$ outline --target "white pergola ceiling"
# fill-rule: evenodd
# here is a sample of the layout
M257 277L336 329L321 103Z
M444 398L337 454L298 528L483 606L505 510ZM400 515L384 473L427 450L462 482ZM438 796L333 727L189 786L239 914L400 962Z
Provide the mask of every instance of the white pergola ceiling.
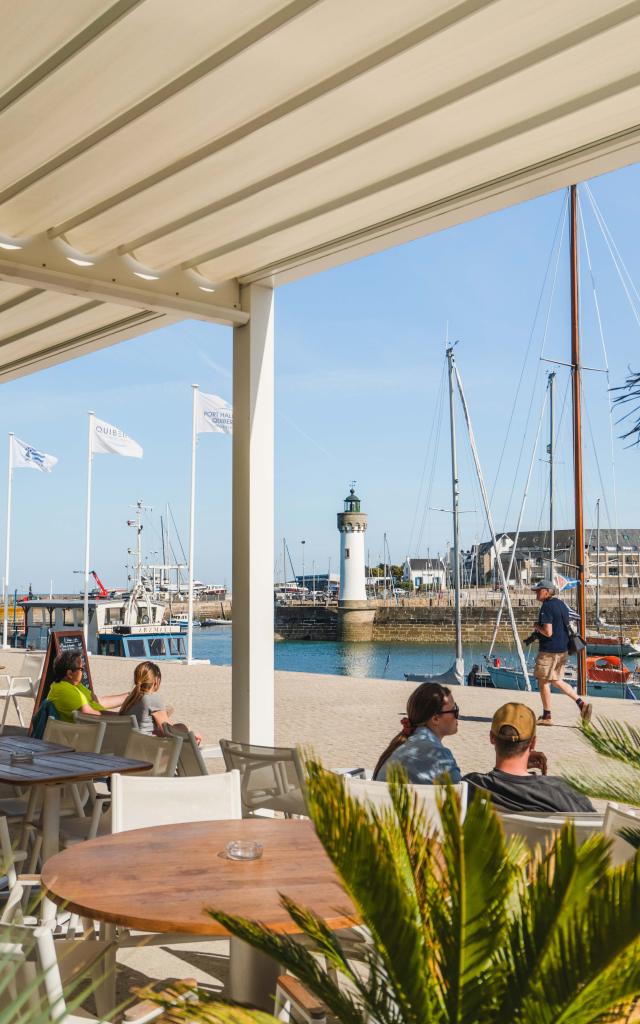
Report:
M386 0L192 0L66 0L53 8L48 0L0 0L0 247L0 273L0 378L8 379L186 316L241 325L240 283L288 281L639 159L640 152L640 0L403 0L395 5Z

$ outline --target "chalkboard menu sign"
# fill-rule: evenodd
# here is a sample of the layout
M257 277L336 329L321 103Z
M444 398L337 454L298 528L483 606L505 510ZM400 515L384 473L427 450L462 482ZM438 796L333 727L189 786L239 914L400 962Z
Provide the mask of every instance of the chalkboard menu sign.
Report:
M91 692L95 698L83 631L78 629L65 629L61 630L52 630L49 635L49 639L33 711L34 716L42 703L46 699L53 679L54 667L56 659L61 653L69 651L77 652L82 659L83 665L83 675L82 682Z

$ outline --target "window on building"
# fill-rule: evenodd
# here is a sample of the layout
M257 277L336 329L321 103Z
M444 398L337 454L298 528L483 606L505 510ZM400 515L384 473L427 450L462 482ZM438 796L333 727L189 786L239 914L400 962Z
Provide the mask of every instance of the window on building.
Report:
M345 548L345 559L348 559L350 556L350 550L349 548Z
M618 576L619 574L619 570L617 565L609 565L608 572L609 576Z

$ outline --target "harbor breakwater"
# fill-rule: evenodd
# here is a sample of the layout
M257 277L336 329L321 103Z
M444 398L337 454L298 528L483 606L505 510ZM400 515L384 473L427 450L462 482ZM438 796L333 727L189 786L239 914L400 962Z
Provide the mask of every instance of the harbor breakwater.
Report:
M450 644L454 639L453 610L448 604L425 604L398 606L380 605L375 609L371 635L365 639L382 642L421 642ZM340 639L340 612L336 606L297 605L275 608L275 639L293 641L335 641ZM490 641L493 633L499 601L493 606L481 605L462 608L462 636L466 643ZM640 599L628 598L620 608L616 605L603 610L608 622L613 623L621 619L624 630L636 631L640 618ZM522 639L529 635L536 620L539 606L523 598L521 603L514 603L514 612L519 633ZM508 616L504 611L498 634L498 642L509 643L512 636ZM595 610L589 602L587 609L588 621L594 622Z

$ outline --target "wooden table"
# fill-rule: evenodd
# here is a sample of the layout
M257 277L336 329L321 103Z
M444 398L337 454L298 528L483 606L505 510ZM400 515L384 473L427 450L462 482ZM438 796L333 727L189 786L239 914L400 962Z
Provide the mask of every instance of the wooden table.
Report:
M78 844L46 862L41 879L49 898L82 916L149 932L176 932L200 936L224 936L225 929L205 913L206 906L255 919L283 934L300 931L279 903L282 892L319 914L333 930L352 926L355 912L309 821L277 819L246 819L165 826L117 834ZM230 997L271 1009L277 965L237 940L232 939ZM250 862L231 861L225 854L226 844L233 839L256 840L264 844L263 858Z
M60 744L36 739L26 735L0 735L0 763L9 764L11 755L15 753L22 754L28 753L35 757L45 754L70 753L74 748Z
M76 752L69 748L29 738L29 747L34 757L33 763L16 765L10 763L10 745L17 737L0 737L0 781L18 787L43 786L42 830L43 840L42 856L43 862L59 852L60 789L61 785L87 781L110 776L116 773L144 772L152 767L151 763L119 757L114 755ZM25 744L26 738L20 737L20 743Z

